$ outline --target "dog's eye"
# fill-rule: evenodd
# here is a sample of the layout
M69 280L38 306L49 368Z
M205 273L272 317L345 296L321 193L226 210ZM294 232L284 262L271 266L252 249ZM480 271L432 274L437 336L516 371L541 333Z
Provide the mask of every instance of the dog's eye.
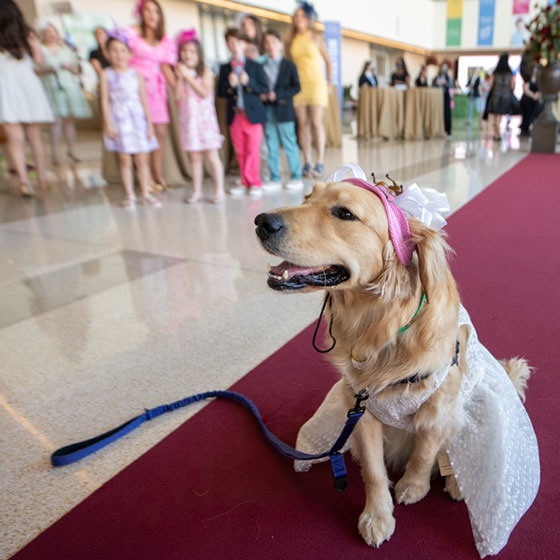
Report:
M335 217L342 220L349 221L357 221L359 220L351 211L344 207L337 206L331 209L331 214Z

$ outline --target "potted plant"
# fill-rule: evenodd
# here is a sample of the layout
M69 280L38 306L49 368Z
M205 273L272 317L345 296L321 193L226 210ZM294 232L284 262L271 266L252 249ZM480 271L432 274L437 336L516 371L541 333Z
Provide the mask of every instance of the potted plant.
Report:
M558 92L560 88L560 0L541 6L534 6L539 9L527 26L529 37L525 44L524 56L534 64L538 64L537 83L544 103L543 110L535 122L533 134L532 151L541 152L555 152L557 129L557 122L552 110L552 103L558 99Z
M539 87L543 93L557 93L560 88L560 63L559 59L560 47L560 0L556 0L554 4L540 6L539 10L527 26L529 37L525 44L525 53L530 59L539 64L539 73L543 82Z

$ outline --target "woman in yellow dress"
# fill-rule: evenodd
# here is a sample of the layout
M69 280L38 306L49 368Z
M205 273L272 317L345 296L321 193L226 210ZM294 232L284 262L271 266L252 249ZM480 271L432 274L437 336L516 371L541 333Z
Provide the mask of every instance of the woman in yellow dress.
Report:
M317 15L312 5L307 2L299 2L300 5L293 15L293 25L288 44L287 52L297 67L301 85L301 90L293 99L296 115L299 143L304 155L303 177L308 177L312 175L317 178L321 177L324 169L325 141L325 133L323 121L324 110L328 105L328 93L331 81L331 66L323 36L312 28ZM316 164L313 168L311 162L312 150L312 140L317 156Z

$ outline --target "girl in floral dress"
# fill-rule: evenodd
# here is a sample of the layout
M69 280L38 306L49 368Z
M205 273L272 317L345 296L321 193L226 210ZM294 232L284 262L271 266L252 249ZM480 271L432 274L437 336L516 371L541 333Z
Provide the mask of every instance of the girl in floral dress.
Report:
M217 203L224 199L224 169L218 152L223 142L223 137L220 133L214 104L214 80L211 71L205 67L202 49L194 30L183 32L179 37L179 60L176 70L178 78L176 89L176 98L179 104L179 115L182 147L187 153L191 167L193 190L192 195L184 200L188 203L196 203L202 198L203 156L207 157L214 182L214 194L211 202Z
M107 43L107 50L111 66L102 72L100 82L101 103L104 127L104 141L106 149L118 153L121 177L126 195L122 205L126 208L134 208L136 200L134 193L133 162L136 166L138 179L142 193L142 200L145 204L157 207L161 206L160 202L150 194L150 176L148 154L157 149L158 145L148 107L144 81L141 75L129 66L131 54L128 44L128 38L124 32L118 31L112 33Z

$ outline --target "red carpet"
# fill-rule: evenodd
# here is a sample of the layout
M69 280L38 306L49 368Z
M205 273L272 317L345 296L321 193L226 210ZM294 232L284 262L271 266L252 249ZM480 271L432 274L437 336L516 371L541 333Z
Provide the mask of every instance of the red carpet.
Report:
M451 502L437 481L429 495L415 506L396 506L396 533L377 552L363 544L356 527L363 503L363 490L358 468L349 464L349 489L341 495L333 490L328 464L316 466L307 474L294 473L291 462L276 454L266 443L245 410L230 402L213 402L38 537L15 556L18 560L209 559L353 559L478 559L465 505ZM478 330L479 338L497 356L525 355L537 370L529 386L527 405L540 445L542 480L537 500L516 528L499 559L557 559L560 548L560 491L555 477L560 470L558 450L558 407L560 388L557 369L560 311L560 297L556 283L560 275L560 263L558 214L560 209L560 156L530 155L452 217L447 230L457 255L452 264L466 306ZM335 379L333 371L311 347L311 328L307 329L232 387L255 401L270 428L286 441L294 443L298 428L311 414Z

